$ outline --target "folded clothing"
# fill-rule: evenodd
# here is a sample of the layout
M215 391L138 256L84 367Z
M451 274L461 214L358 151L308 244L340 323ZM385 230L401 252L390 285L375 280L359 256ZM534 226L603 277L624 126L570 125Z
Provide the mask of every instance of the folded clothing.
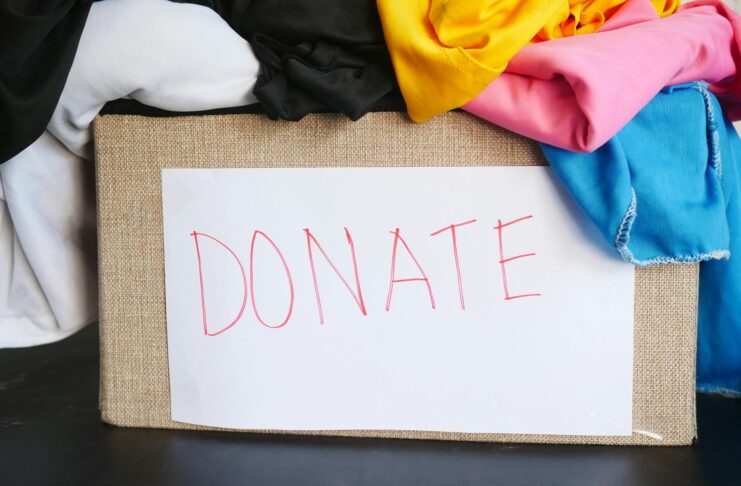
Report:
M560 39L526 46L510 62L506 72L495 80L477 97L465 105L463 109L505 128L530 138L569 150L590 151L602 145L619 131L665 86L699 80L708 81L733 120L741 118L741 79L736 75L741 62L741 17L722 3L714 0L701 0L686 4L675 14L660 20L649 0L632 0L605 23L599 33Z
M741 140L705 83L693 82L664 89L652 100L614 137L592 153L572 152L542 144L543 152L561 181L607 240L613 244L625 260L640 266L670 263L701 262L698 337L698 387L702 390L741 394L741 214Z
M44 1L14 0L0 0L0 82L0 164L16 155L38 138L44 131L64 86L90 7L90 3L76 0L48 0Z
M298 120L312 112L335 111L343 113L355 121L368 111L371 105L396 88L396 82L386 47L374 0L234 0L227 2L216 0L193 0L193 3L210 6L222 15L237 32L250 42L261 65L261 72L254 90L254 94L272 119Z
M421 122L446 111L460 107L478 95L505 70L509 61L525 46L533 42L598 31L607 19L621 10L626 0L555 1L549 0L507 1L479 0L423 0L417 1L377 0L378 8L397 79L408 108L409 115L414 121ZM679 4L676 0L650 2L644 0L655 16L671 14Z

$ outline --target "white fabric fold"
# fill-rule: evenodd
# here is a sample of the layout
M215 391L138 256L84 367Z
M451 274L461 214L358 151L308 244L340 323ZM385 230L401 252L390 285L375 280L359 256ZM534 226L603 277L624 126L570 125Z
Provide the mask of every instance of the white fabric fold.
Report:
M66 337L97 317L97 287L93 169L90 124L106 102L121 98L131 98L151 106L173 111L196 111L245 105L256 102L252 90L260 67L248 43L237 34L213 10L197 5L173 3L166 0L108 0L93 4L67 82L46 133L24 151L0 167L0 348L42 344Z
M95 272L95 213L92 182L88 176L90 163L70 152L46 131L34 144L0 167L0 182L5 197L4 217L0 224L0 337L0 346L11 347L45 343L60 339L74 332L95 318L97 298Z
M131 98L151 106L173 111L195 111L246 105L257 102L251 92L260 67L248 43L229 27L221 17L210 9L198 5L174 3L166 0L106 0L92 5L74 62L59 102L47 129L76 154L91 158L89 125L106 102L122 98Z

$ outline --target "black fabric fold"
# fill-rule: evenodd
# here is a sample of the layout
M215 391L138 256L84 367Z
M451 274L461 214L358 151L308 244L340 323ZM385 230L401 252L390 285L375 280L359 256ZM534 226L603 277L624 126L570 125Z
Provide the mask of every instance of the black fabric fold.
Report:
M267 115L264 108L260 103L236 107L215 109L202 111L182 112L175 112L149 106L132 99L120 99L106 103L99 114L104 115L137 115L151 117L207 116L212 115L252 114ZM406 107L403 98L398 90L393 90L372 104L367 112L406 112ZM457 109L453 111L461 111Z
M261 71L253 92L271 119L299 120L308 113L323 112L340 112L355 120L367 113L377 101L397 88L375 3L371 0L175 0L207 6L218 12L236 32L249 41L261 65Z
M62 91L71 67L90 7L90 1L62 0L0 0L0 164L16 155L36 140L44 131L53 113Z

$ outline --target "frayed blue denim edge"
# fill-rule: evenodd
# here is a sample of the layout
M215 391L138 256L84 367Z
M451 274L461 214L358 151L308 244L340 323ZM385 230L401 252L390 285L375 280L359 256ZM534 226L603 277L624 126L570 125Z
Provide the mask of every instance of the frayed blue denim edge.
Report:
M702 95L706 109L708 126L707 129L707 134L710 156L709 164L714 171L719 180L722 175L722 169L720 147L720 140L716 114L712 102L708 85L705 81L701 81L692 85L691 88L697 91Z
M730 258L730 251L726 249L721 249L708 252L691 255L683 255L671 257L667 256L661 256L648 259L637 259L628 247L631 237L630 233L635 220L637 216L637 197L634 189L631 187L631 202L619 227L615 241L615 245L622 258L626 261L640 267L644 267L665 264L682 264L697 263L702 261L726 259Z
M698 392L706 394L717 395L732 398L741 398L741 391L736 390L728 388L718 386L700 385L698 384L696 388Z
M697 263L702 261L726 259L730 258L730 251L726 249L720 249L709 252L692 255L684 255L672 257L664 256L641 260L636 258L628 246L632 227L637 216L637 198L634 188L631 186L631 201L617 232L615 240L615 246L624 260L640 267L667 264ZM709 150L709 163L716 176L720 179L722 174L722 168L719 135L716 116L706 82L696 82L690 88L699 92L702 96L705 103L707 118L707 135Z

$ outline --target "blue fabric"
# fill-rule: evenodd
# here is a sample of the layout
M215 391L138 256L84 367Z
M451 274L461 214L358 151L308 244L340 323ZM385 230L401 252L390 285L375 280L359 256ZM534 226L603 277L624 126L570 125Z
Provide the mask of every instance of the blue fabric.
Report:
M543 144L541 148L555 172L583 210L626 261L642 266L666 263L701 262L698 334L698 389L741 396L741 181L739 165L741 158L741 141L705 83L696 82L665 88L627 125L607 143L592 153L574 153Z
M699 390L741 397L741 141L728 120L722 120L719 136L722 170L722 187L724 192L727 218L730 228L730 246L731 258L727 261L708 261L701 264L700 280L697 377Z

